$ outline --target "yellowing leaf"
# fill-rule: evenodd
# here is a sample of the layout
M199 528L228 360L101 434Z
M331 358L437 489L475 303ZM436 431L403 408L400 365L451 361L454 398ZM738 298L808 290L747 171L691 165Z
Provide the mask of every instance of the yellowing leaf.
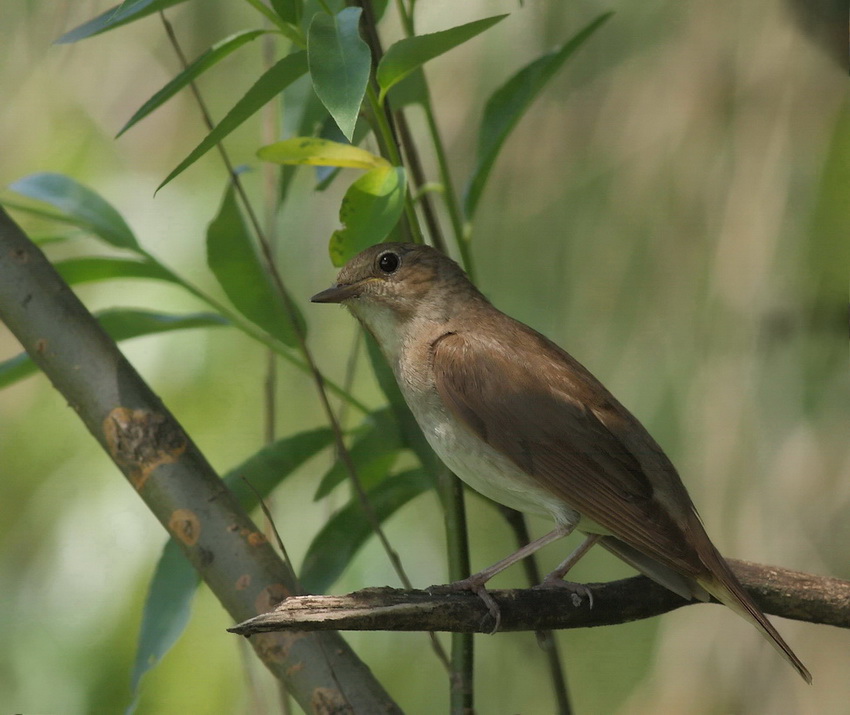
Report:
M384 158L350 144L332 141L315 137L297 137L261 147L256 154L261 159L276 163L284 164L326 166L367 169L386 168L392 166Z

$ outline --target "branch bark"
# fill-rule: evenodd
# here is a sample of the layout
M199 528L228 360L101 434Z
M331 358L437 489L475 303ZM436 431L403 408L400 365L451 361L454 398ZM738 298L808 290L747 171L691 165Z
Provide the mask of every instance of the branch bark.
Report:
M39 250L0 207L0 318L11 330L168 531L232 617L238 621L268 610L297 590L291 573L219 478L197 447ZM271 672L285 683L305 711L398 713L402 712L340 636L335 633L311 634L293 631L263 635L252 645Z
M257 616L228 630L246 636L272 631L291 630L379 630L402 631L419 630L490 633L494 624L482 600L470 592L447 592L445 587L433 587L428 591L406 591L388 588L365 589L345 596L303 596L288 598L273 611ZM605 584L589 584L593 597L593 608L588 607L587 599L574 600L572 594L560 589L490 590L501 610L501 631L561 629L611 625L652 617L697 602L687 601L642 575ZM729 563L743 584L766 613L808 622L850 628L850 582L780 568L729 559Z

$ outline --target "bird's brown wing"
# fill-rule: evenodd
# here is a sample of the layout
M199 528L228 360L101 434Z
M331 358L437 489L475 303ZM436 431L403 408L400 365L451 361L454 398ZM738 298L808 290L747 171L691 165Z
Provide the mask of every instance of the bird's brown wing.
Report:
M433 344L432 355L436 387L445 405L473 432L503 454L583 516L641 552L693 579L706 573L706 567L697 553L704 547L713 550L673 466L638 421L608 393L592 375L564 351L533 330L506 317L499 342L464 332L446 333Z
M565 503L638 552L693 581L755 625L809 684L812 676L748 594L709 539L672 464L638 421L584 368L560 348L526 326L504 316L498 327L499 341L462 332L446 333L431 345L436 388L450 411L472 431L514 462ZM641 569L641 562L616 547L614 551Z

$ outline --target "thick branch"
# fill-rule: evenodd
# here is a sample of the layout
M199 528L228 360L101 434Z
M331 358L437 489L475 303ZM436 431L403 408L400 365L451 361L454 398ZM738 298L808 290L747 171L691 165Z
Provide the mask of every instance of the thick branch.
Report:
M292 575L178 423L142 379L40 251L0 207L0 318L12 331L175 540L226 609L237 622L267 610L295 591ZM306 712L400 712L374 677L338 634L279 633L262 636L253 645L264 664L282 680Z
M344 596L302 596L287 599L274 610L233 627L229 631L246 636L275 630L420 630L489 633L494 625L482 600L470 592L452 593L438 587L427 591L405 591L388 588L367 589ZM501 631L558 629L611 625L656 616L691 603L645 577L638 576L604 584L589 584L593 594L593 608L589 608L585 597L575 606L571 593L560 589L503 590L490 592L501 608ZM850 582L741 561L730 560L730 564L744 585L766 613L809 622L850 628Z

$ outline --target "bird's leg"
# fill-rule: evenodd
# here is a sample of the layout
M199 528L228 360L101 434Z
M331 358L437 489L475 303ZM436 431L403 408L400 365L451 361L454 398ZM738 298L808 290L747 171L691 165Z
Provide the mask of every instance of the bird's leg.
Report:
M501 620L500 609L485 587L486 583L497 574L526 557L531 555L541 548L570 534L574 527L570 526L558 526L554 530L524 546L512 554L489 567L464 579L449 584L443 588L453 591L469 590L478 595L486 605L495 622L493 633L499 630Z
M589 607L593 608L593 595L590 589L582 584L564 581L563 578L567 573L601 537L599 534L589 534L579 547L572 552L560 565L545 577L539 587L549 587L566 588L574 592L573 598L575 607L580 605L580 593L588 598Z

